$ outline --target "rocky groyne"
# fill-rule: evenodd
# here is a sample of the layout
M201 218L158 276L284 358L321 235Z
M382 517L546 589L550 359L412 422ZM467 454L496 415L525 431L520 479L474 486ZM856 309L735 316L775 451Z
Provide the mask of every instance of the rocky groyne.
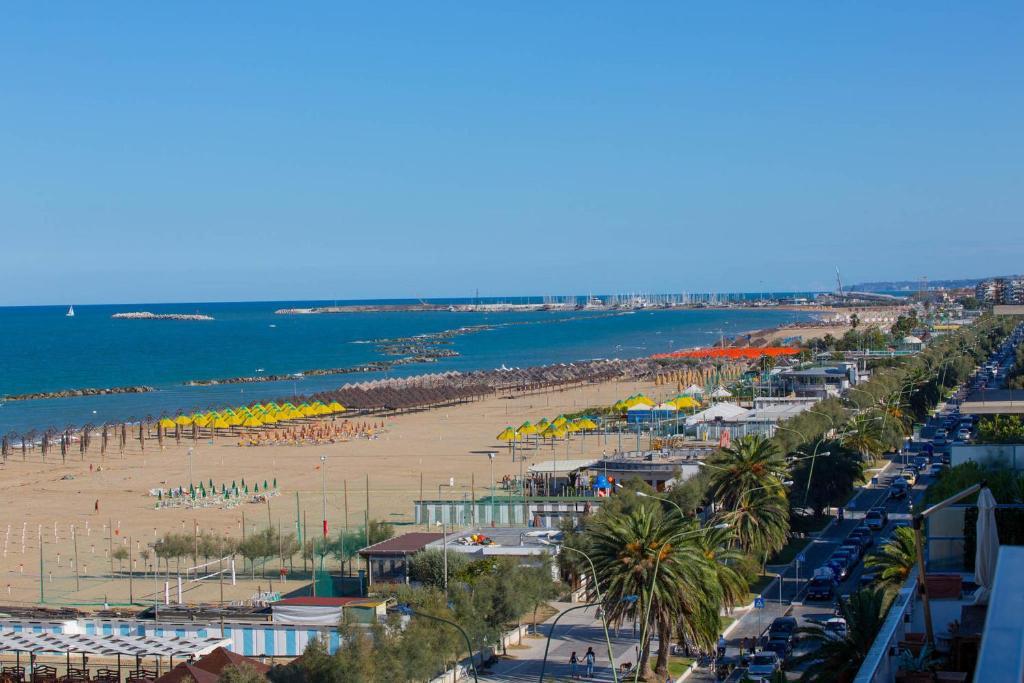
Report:
M66 398L96 396L116 394L129 394L146 393L155 391L154 387L146 386L124 386L126 387L72 389L49 392L40 392L3 396L4 401L20 401L44 399Z
M112 319L151 320L201 321L213 321L214 317L202 314L156 314L151 312L144 311L140 312L132 312L116 313L111 316Z

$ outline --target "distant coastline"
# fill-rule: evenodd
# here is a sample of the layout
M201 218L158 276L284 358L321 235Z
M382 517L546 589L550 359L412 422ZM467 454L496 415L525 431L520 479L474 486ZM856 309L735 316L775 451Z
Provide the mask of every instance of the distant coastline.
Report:
M29 393L3 396L3 401L21 401L97 396L116 394L137 394L157 391L154 387L141 385L139 386L129 386L105 388L88 388Z

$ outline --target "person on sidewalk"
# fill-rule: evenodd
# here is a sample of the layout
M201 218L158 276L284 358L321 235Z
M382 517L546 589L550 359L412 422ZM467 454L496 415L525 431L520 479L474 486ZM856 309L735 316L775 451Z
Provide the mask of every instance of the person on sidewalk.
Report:
M592 647L589 646L584 658L586 666L586 678L593 678L596 659L596 655L594 652Z
M727 646L727 642L724 636L724 634L720 634L719 638L717 642L717 650L719 658L724 657L726 652Z
M577 667L579 660L576 651L573 651L569 659L570 669L570 675L572 679L576 679L579 677L577 673Z

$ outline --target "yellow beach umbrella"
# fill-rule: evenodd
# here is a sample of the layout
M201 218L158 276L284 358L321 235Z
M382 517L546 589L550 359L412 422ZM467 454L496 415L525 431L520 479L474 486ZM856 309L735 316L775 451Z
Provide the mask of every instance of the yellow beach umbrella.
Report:
M518 440L519 436L511 426L508 426L497 435L496 439L500 441L509 442L516 440Z
M183 415L179 415L174 421L176 425L186 426L191 424L192 420L189 416Z
M276 424L279 420L270 413L266 413L259 418L264 424Z
M168 418L164 418L159 421L159 426L165 429L174 429L176 426L176 422Z
M320 404L314 407L318 415L328 415L332 413L330 408L323 404Z
M210 421L205 415L200 415L197 417L193 418L193 424L194 424L200 427L207 427Z
M263 426L263 422L255 417L251 416L245 420L241 424L241 426L253 428Z
M535 434L537 430L535 426L529 421L525 421L518 429L517 432L523 435L528 435Z
M347 411L341 404L335 401L328 405L332 412L337 413L341 413Z
M227 418L226 422L231 426L239 426L243 423L245 418L238 414L233 414Z
M535 433L539 434L544 431L551 424L546 418L542 418L534 425Z
M559 415L553 420L551 424L556 427L560 427L567 423L567 419L563 415Z
M214 429L229 429L231 425L227 421L222 418L215 420L212 425Z
M598 428L598 426L592 419L588 418L582 418L579 423L582 429L592 430Z

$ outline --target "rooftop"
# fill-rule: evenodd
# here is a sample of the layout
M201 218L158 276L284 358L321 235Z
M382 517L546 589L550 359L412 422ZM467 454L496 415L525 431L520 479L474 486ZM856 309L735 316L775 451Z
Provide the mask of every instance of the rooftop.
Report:
M406 555L415 553L420 551L429 544L443 538L443 534L434 532L410 532L358 550L361 556L386 554L397 555Z

